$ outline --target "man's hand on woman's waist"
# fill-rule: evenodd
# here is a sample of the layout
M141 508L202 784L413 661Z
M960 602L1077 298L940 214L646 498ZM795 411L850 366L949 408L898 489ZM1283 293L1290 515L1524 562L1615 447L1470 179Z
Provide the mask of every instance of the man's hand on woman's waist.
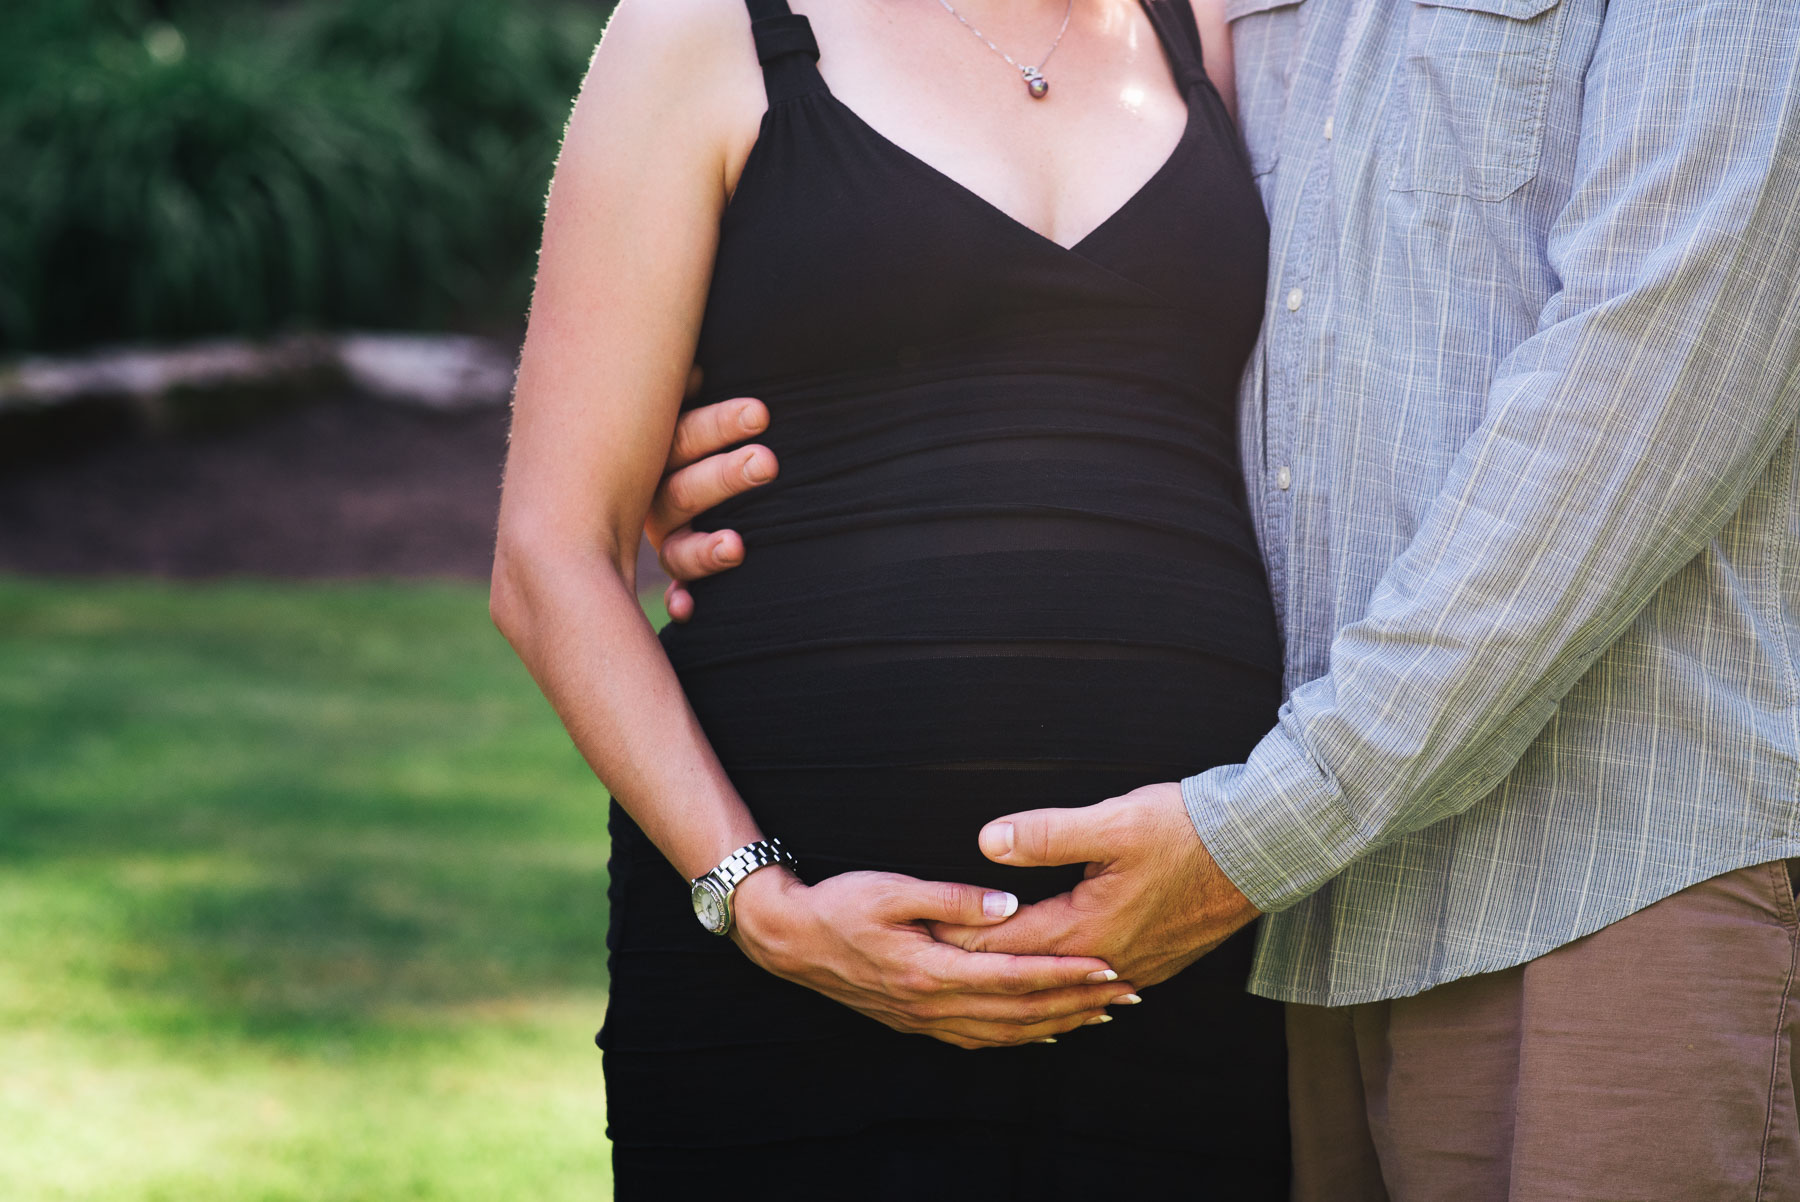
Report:
M727 500L775 479L779 467L773 452L761 445L736 446L768 428L768 409L756 399L736 398L689 411L679 418L663 476L653 498L644 530L671 582L665 590L665 602L672 621L685 622L693 615L694 604L684 584L738 566L744 555L742 540L735 531L696 532L689 525L697 516ZM698 386L699 373L696 368L690 388Z

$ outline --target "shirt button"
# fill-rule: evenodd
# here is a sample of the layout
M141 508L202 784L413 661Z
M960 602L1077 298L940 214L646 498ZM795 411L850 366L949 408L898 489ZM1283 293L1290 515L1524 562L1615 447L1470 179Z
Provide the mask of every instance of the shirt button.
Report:
M1297 311L1301 306L1303 299L1303 292L1301 288L1293 287L1287 295L1286 304L1289 311Z
M1328 116L1325 121L1323 131L1323 135L1326 140L1330 140L1333 138L1334 126L1334 116Z
M1278 470L1276 474L1276 482L1279 489L1285 491L1290 489L1292 481L1292 474L1289 466L1283 465Z

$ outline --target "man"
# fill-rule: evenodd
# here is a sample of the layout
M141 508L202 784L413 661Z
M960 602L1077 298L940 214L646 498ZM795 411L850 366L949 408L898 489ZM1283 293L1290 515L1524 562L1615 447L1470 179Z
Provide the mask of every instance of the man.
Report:
M1241 442L1248 492L1286 640L1287 704L1250 760L1081 809L1010 815L982 830L983 851L1006 864L1094 862L1088 881L993 928L938 932L970 949L1094 953L1141 985L1165 978L1265 911L1253 990L1288 1001L1299 1199L1800 1199L1800 1128L1794 1090L1800 924L1785 863L1800 845L1800 4L1772 0L1231 0L1241 122L1273 230L1266 324L1241 389ZM686 533L683 521L774 468L765 450L699 459L765 420L759 406L727 405L690 414L665 486L652 521L671 574L687 580L731 565L743 552L734 536Z

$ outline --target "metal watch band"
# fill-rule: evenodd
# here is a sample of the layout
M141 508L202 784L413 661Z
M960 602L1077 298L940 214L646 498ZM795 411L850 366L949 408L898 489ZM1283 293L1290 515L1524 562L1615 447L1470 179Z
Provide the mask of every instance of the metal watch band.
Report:
M764 867L782 865L797 873L797 863L792 855L783 849L778 838L770 838L745 845L730 854L708 874L723 885L728 895L744 879L753 872ZM696 878L695 883L704 878Z

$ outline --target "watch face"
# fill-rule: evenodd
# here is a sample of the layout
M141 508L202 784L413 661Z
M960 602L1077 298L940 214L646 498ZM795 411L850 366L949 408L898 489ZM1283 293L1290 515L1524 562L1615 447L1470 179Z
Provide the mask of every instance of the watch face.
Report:
M716 934L725 932L728 921L728 913L724 897L720 895L712 881L704 878L692 887L692 903L696 917L706 929Z

